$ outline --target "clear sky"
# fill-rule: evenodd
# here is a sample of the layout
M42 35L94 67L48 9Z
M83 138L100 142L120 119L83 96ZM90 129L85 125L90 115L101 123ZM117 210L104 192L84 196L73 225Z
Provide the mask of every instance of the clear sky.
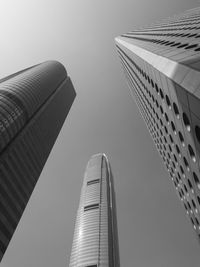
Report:
M38 182L16 231L1 263L1 267L67 267L69 262L76 212L78 205L83 176L87 162L92 154L103 152L107 154L114 174L118 216L118 224L121 267L167 267L171 266L182 267L199 267L200 261L200 247L190 222L187 218L184 209L177 197L174 188L135 104L131 98L114 44L114 37L138 27L186 10L198 6L200 2L193 0L84 0L1 0L0 5L0 31L1 35L0 50L0 76L3 77L26 67L51 59L58 60L64 64L73 82L77 96Z

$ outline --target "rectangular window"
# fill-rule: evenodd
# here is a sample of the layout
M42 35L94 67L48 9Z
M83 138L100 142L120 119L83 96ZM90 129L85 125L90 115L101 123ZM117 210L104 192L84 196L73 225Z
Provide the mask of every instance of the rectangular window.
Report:
M93 210L94 209L98 209L99 208L99 204L90 204L92 205L88 205L84 207L84 211Z
M94 183L99 183L100 181L100 179L94 179L96 180L91 180L87 182L87 185L96 184Z

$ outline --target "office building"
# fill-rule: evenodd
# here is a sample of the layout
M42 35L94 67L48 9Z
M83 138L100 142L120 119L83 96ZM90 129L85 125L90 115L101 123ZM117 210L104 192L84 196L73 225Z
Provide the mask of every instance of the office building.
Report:
M70 267L119 267L119 255L118 240L117 221L115 197L114 189L113 178L109 162L105 154L97 154L92 156L87 165L84 177L79 206L77 213L71 256L70 261Z
M42 170L72 104L75 97L75 92L70 79L63 65L55 61L48 61L37 65L14 74L0 80L0 206L0 260L1 260L12 237Z
M200 236L200 159L200 150L200 8L196 8L152 24L132 31L115 38L118 53L132 94L168 172L173 184L187 214L199 238Z

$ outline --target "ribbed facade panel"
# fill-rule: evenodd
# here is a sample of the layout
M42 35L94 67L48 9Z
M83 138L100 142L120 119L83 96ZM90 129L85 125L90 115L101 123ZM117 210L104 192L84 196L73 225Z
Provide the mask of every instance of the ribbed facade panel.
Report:
M200 80L200 47L199 43L200 33L200 8L196 8L154 24L135 30L116 38L117 51L119 55L131 92L141 113L174 185L175 189L199 238L200 236L200 139L200 92L199 88Z
M89 160L84 177L79 206L77 213L71 256L70 261L70 267L87 267L91 266L106 267L118 267L119 265L119 256L118 245L116 250L111 253L109 246L113 246L113 243L118 242L117 235L117 222L115 225L116 229L112 230L113 224L112 225L114 209L109 216L108 212L110 205L109 196L114 194L114 188L110 186L111 182L110 177L111 173L107 159L104 154L96 154ZM115 261L115 256L118 260L118 261ZM117 254L117 256L113 255Z
M0 157L0 203L1 207L0 212L0 259L1 259L10 241L25 208L41 172L69 110L74 99L75 93L71 82L63 66L57 62L47 62L24 71L17 75L11 75L10 79L3 79L0 83L0 95L3 90L3 101L8 99L9 105L16 104L17 108L23 107L21 110L22 117L16 117L12 124L9 120L8 113L3 114L8 123L6 130L1 133L6 133L9 137L1 148ZM9 95L4 93L9 91Z

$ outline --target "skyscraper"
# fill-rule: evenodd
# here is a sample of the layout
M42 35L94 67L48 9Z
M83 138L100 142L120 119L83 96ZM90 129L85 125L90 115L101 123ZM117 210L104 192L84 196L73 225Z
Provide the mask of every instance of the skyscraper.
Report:
M119 258L118 237L116 208L113 178L109 162L105 154L97 154L92 156L87 165L84 177L79 206L77 213L71 256L70 261L70 267L120 267Z
M200 157L200 53L200 47L199 43L200 33L200 8L196 8L175 16L142 28L135 30L116 38L116 44L118 53L133 96L158 150L176 190L177 194L181 201L196 232L200 239Z
M0 260L1 260L11 239L37 181L44 165L52 148L76 95L70 79L63 65L58 62L50 61L32 67L9 76L0 81Z

